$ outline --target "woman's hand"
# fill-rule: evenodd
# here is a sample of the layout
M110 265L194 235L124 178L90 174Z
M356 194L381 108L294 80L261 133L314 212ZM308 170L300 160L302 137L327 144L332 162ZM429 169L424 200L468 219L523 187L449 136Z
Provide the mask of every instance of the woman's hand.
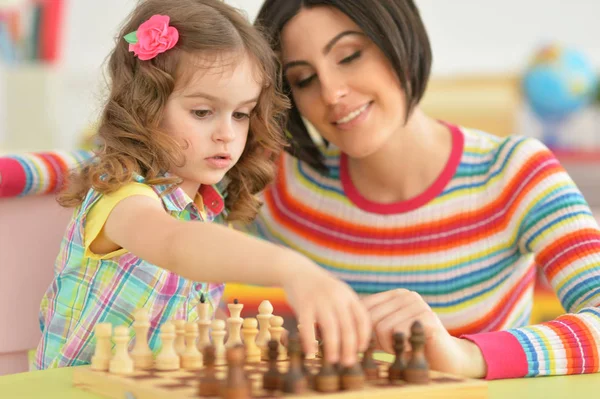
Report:
M369 312L374 329L377 345L380 349L393 354L393 332L403 332L407 340L410 336L410 329L413 323L418 320L424 327L426 341L425 348L425 355L432 369L473 378L480 378L485 376L487 368L483 357L478 347L470 341L453 337L447 331L438 317L418 293L403 289L396 289L364 297L362 301Z

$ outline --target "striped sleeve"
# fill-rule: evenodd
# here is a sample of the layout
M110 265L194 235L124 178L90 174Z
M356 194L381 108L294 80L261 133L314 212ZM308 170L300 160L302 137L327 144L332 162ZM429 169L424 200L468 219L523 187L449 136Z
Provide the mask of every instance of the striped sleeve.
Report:
M516 144L511 161L523 180L518 197L516 232L517 242L520 252L532 254L554 289L567 313L551 321L527 327L465 336L480 347L488 366L487 379L592 373L600 370L600 232L598 225L581 193L551 152L535 139L524 139Z

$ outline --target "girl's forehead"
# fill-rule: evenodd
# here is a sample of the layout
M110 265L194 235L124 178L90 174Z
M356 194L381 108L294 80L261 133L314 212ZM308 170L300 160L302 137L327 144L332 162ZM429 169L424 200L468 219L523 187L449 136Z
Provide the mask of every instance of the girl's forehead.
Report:
M192 86L206 84L214 85L220 83L225 83L229 81L240 82L251 80L262 86L264 79L264 72L256 58L244 50L237 50L233 51L207 52L201 52L194 54L187 54L183 56L179 65L178 75L176 81L176 88L183 89Z

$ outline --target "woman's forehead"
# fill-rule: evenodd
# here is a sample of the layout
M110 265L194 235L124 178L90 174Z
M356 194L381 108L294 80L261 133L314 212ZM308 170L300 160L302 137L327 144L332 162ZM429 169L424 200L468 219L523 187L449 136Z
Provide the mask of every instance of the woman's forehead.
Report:
M304 58L316 51L320 52L324 51L328 43L339 34L345 31L355 31L362 32L362 30L353 20L341 11L336 8L327 6L317 6L319 7L304 8L289 21L285 25L281 33L281 51L284 62L299 58Z

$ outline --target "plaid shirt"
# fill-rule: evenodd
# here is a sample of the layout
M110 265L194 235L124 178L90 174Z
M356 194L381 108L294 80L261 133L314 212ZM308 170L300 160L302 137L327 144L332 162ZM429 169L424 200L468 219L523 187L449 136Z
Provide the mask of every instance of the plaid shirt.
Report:
M37 349L34 368L41 369L89 364L95 349L94 330L96 323L107 322L114 326L123 325L131 327L133 323L133 313L140 308L144 308L150 312L149 346L154 352L160 348L159 328L165 321L175 318L197 320L196 306L203 292L213 309L217 308L224 288L223 284L211 284L189 281L175 274L151 264L127 252L109 259L94 259L86 256L83 233L86 214L102 195L91 189L84 201L75 211L62 242L55 266L55 277L42 300L40 314L42 337ZM203 220L202 215L191 199L179 188L168 194L163 194L167 186L151 186L162 200L164 208L174 217L181 220ZM220 215L224 208L222 195L212 186L202 186L200 193L204 200L207 221L212 221Z

